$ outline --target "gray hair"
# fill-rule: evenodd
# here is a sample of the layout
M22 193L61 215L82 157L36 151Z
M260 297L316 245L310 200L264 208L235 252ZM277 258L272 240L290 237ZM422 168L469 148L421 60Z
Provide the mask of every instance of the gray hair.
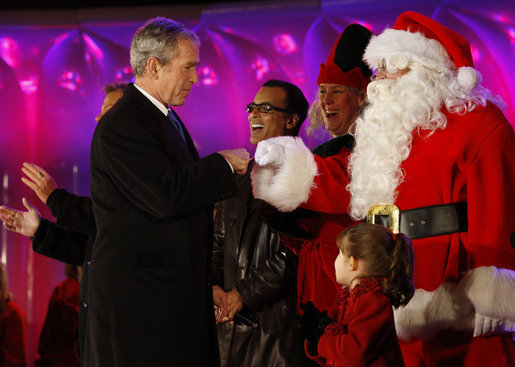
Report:
M143 75L145 66L149 58L153 57L157 59L162 65L166 65L171 60L177 56L178 52L178 42L181 40L189 40L200 46L200 42L198 37L193 31L186 28L182 24L170 19L162 17L157 17L149 20L141 27L137 30L132 40L130 50L130 61L135 77Z

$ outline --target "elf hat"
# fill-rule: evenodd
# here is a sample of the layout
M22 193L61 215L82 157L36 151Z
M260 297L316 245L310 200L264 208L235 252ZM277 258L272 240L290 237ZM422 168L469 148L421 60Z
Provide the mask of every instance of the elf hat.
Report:
M326 83L339 84L363 90L365 90L370 80L371 72L367 65L362 61L364 51L372 35L368 29L358 24L349 24L343 31L334 45L328 58L325 64L321 63L317 84Z
M377 69L381 62L385 61L387 70L395 71L407 68L409 62L413 61L440 72L458 71L457 76L458 84L466 90L470 91L480 83L480 75L473 67L473 61L469 43L464 37L430 18L415 12L405 12L398 17L392 29L388 29L376 37L372 38L364 54L365 61L373 68Z

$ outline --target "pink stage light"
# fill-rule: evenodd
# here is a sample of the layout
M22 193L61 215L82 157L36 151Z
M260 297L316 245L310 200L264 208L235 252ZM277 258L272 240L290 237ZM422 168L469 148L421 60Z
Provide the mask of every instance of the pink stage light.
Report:
M209 66L206 66L201 68L200 73L201 81L202 85L209 86L210 86L218 84L218 79L216 74L214 70Z
M372 24L368 22L361 20L356 19L356 20L351 21L350 23L355 23L361 25L366 28L373 32L374 28Z
M132 66L126 66L116 71L115 78L116 82L121 82L134 81Z
M94 41L94 40L90 38L87 34L83 34L82 37L85 42L87 46L89 51L94 55L97 60L99 60L103 59L104 55L100 48L98 46Z
M60 36L54 39L54 45L56 45L61 42L68 37L69 33L65 33Z
M480 62L482 58L482 54L480 51L475 45L471 44L470 46L471 48L471 52L473 59L475 63Z
M230 34L234 34L234 30L232 28L226 27L221 27L222 31L223 31Z
M269 64L268 60L260 56L258 56L255 61L251 65L251 69L256 71L256 80L262 80L265 75L269 72Z
M507 29L507 33L511 43L515 45L515 28L513 27L508 27Z
M493 18L496 22L500 22L505 24L509 22L509 17L504 14L491 14L491 18Z
M0 57L10 66L15 69L19 66L20 59L19 48L17 42L13 39L8 37L0 38Z
M298 48L294 39L292 36L286 33L282 33L273 37L274 46L276 51L281 54L290 54L295 52L299 49Z
M19 83L21 89L25 94L29 95L34 93L37 92L38 88L38 79L35 77L31 77L28 79L24 80L20 80Z
M62 73L58 79L58 85L63 88L73 91L78 91L82 84L81 78L79 73L75 71L66 71Z

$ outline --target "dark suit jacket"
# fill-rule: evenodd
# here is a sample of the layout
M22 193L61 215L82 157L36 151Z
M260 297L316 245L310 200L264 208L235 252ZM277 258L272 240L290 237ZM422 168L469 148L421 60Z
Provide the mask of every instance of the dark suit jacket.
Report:
M87 286L92 245L96 234L96 230L91 199L87 197L78 196L61 189L55 189L48 198L47 205L56 219L56 223L43 218L33 238L33 250L38 253L65 263L83 266L82 276L80 282L79 329L79 344L81 357L84 353L85 328L87 317L88 295Z
M213 203L236 194L235 179L230 167L221 155L215 153L201 160L186 129L187 147L164 114L131 84L124 92L124 96L103 117L96 128L91 147L91 190L97 230L91 261L89 284L89 305L85 352L85 366L95 367L197 366L218 365L217 347L211 287L209 280L212 247Z

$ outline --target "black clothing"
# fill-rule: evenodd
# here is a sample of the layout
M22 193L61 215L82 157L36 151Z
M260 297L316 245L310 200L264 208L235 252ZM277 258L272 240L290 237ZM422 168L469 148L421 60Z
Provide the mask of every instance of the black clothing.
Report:
M87 285L92 247L96 232L91 199L87 197L78 196L61 189L55 189L47 199L47 205L56 219L56 223L43 218L33 238L33 248L35 252L62 262L83 267L80 285L79 326L79 345L81 356L83 358L85 331L87 316L87 306L88 298Z
M222 323L217 326L222 366L301 366L304 360L303 341L297 326L296 313L296 280L297 256L280 242L279 234L273 231L262 219L263 201L252 197L250 174L251 168L249 164L248 174L237 177L237 196L217 204L217 211L215 221L214 265L215 277L219 285L226 291L236 289L243 300L244 309L236 315L234 324Z
M131 83L124 91L122 98L102 117L95 130L91 148L91 191L97 231L93 249L88 287L89 299L84 363L86 367L207 366L218 365L218 353L212 295L212 285L207 281L211 270L213 218L213 204L234 195L236 189L234 176L229 165L221 155L215 154L200 159L191 138L184 128L187 145L164 114Z

